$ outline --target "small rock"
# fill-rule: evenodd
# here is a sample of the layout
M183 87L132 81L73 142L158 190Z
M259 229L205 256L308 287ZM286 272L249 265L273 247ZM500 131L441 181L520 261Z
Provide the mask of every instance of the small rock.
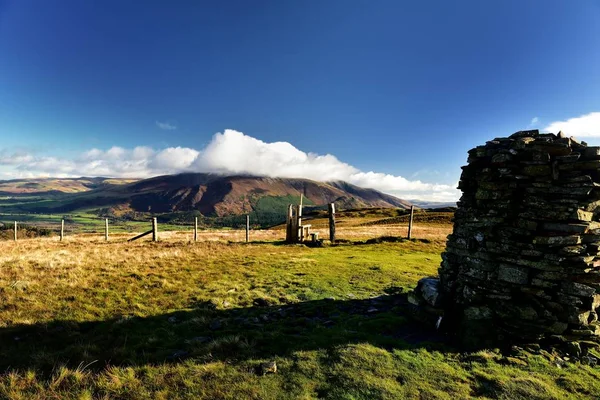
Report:
M253 300L253 305L257 306L258 307L266 307L270 305L268 301L263 298L257 298Z
M582 352L580 344L577 342L568 342L565 347L568 354L575 357L579 357L580 356Z
M371 308L367 309L367 313L373 313L378 312L378 309L374 307L369 307Z
M173 324L177 322L177 318L173 316L172 316L168 318L168 322Z
M585 365L588 365L593 367L597 365L598 364L598 360L596 357L592 356L585 356L581 358L581 363Z
M417 289L421 296L427 303L433 307L439 306L440 299L439 290L439 279L435 278L423 278L418 282Z
M276 373L277 371L277 366L275 361L267 361L269 362L262 363L261 366L261 371L263 375L271 373Z

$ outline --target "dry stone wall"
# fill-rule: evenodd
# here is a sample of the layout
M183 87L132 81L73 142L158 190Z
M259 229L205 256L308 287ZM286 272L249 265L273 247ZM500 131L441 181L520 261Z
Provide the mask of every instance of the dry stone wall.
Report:
M600 219L600 147L592 147L562 134L541 134L535 130L518 132L507 138L497 138L469 151L468 165L464 166L459 185L463 193L456 210L453 233L449 237L439 270L438 297L430 305L444 308L445 323L452 327L466 346L494 345L499 342L564 341L590 344L600 336ZM421 293L431 292L432 282L420 285Z

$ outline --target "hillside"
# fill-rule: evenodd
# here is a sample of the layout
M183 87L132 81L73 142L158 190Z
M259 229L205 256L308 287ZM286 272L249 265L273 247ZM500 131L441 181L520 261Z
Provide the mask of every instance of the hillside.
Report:
M198 173L161 176L127 183L120 180L112 183L104 178L65 180L62 185L57 183L63 181L59 179L53 180L52 201L45 197L49 192L49 185L42 185L37 193L34 185L29 185L24 181L19 185L14 185L12 193L8 184L4 186L4 194L10 193L18 198L25 194L32 195L37 194L37 198L10 204L2 204L4 211L48 213L72 212L76 210L101 208L112 214L132 212L170 213L174 212L197 211L204 215L214 216L237 215L252 212L284 212L286 205L295 202L303 195L305 204L318 206L333 202L341 209L374 207L391 208L408 208L410 203L372 189L361 188L345 182L318 182L306 179L273 178L250 176L226 176ZM93 179L104 179L99 181Z
M19 179L0 181L0 194L5 195L40 194L79 193L114 185L118 185L130 183L137 180L133 179L103 178L104 177L87 178L83 177L81 178L46 178L24 179Z

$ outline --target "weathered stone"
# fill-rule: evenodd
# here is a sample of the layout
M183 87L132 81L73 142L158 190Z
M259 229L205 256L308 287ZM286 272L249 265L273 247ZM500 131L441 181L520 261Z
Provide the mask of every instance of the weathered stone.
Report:
M600 147L588 147L583 150L583 157L586 159L600 159Z
M523 167L521 171L521 174L528 176L546 176L550 175L552 171L550 166L546 165L530 165Z
M506 264L500 264L498 274L498 279L502 281L518 284L527 284L529 281L529 270L526 268L519 267Z
M583 245L578 245L574 246L567 246L560 249L559 252L560 254L569 255L576 255L581 254L585 252L587 248L587 246Z
M555 232L577 234L581 234L585 233L588 228L588 224L576 223L565 223L547 222L542 223L542 228L546 231L551 232Z
M556 156L555 158L557 161L566 163L578 161L581 155L582 154L576 153L575 154L560 156Z
M594 214L595 213L579 209L573 214L572 218L580 221L584 221L588 222L593 220Z
M264 375L273 373L273 374L277 372L277 365L275 361L269 361L261 364L261 373Z
M558 283L537 278L533 278L530 283L535 286L546 288L554 288L559 286L559 284Z
M575 282L563 282L561 286L562 291L565 293L577 296L588 297L594 296L596 293L596 289L590 286L583 284Z
M516 132L509 136L510 139L515 139L518 141L522 141L526 143L530 143L534 141L537 136L538 138L539 134L539 130L535 129L537 130L532 130L520 131Z
M556 321L546 327L546 331L550 334L560 335L564 333L568 328L568 324L563 322L557 321Z
M564 246L577 245L581 243L581 236L577 235L573 235L569 236L539 236L534 238L533 243L540 245L544 245L552 247Z
M470 320L475 320L490 319L494 316L492 310L488 307L469 307L464 310L464 318Z
M427 303L433 307L438 307L440 304L440 299L441 297L439 291L439 279L435 278L423 278L418 282L417 289L421 293L422 297Z
M582 352L580 344L577 342L568 342L566 346L566 350L569 355L577 357L580 357Z
M510 153L497 153L492 156L491 162L494 164L503 164L512 160L512 157Z

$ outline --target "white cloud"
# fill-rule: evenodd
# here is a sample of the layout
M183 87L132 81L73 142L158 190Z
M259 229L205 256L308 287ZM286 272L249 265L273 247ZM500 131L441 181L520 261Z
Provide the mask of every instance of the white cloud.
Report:
M167 122L161 122L157 121L155 122L157 127L163 130L176 130L177 128L178 127Z
M18 165L23 163L27 163L33 161L33 156L26 153L19 152L11 154L0 153L0 165Z
M533 117L530 122L528 127L531 128L532 128L536 127L539 123L540 121L538 117Z
M189 170L191 165L195 161L199 154L199 151L189 148L175 147L177 148L167 148L157 153L150 164L150 167L154 169L163 171L167 173L183 171L184 170Z
M581 116L569 119L565 121L557 121L553 122L546 127L544 131L555 133L561 131L568 136L574 136L575 138L590 137L600 137L600 112L593 112Z
M274 177L304 178L322 181L342 180L363 187L373 188L406 199L421 199L433 201L456 201L461 193L452 185L429 183L374 171L362 171L330 154L321 155L303 152L287 142L278 142L268 143L234 130L228 130L215 134L209 144L202 150L183 147L171 147L156 151L152 148L140 146L131 150L118 147L113 147L106 151L91 149L74 160L63 160L52 157L35 157L31 155L22 155L18 162L10 164L14 169L13 177L36 176L95 176L141 178L190 171L229 174L247 174Z

